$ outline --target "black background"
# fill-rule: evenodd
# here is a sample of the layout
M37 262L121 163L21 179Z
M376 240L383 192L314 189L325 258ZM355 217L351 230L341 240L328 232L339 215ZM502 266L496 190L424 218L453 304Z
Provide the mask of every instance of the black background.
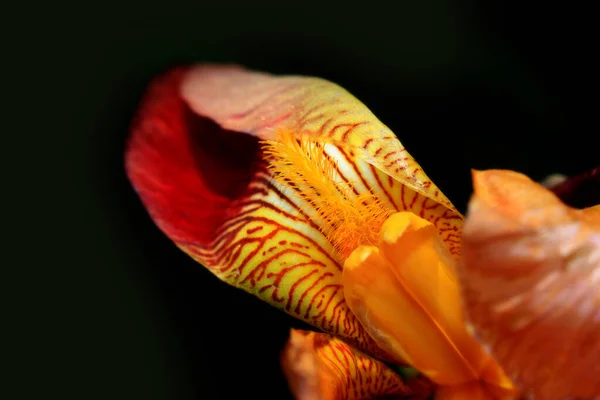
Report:
M24 77L5 76L20 89L11 102L25 111L12 135L24 141L12 153L7 171L18 183L9 196L17 205L6 212L18 221L13 236L19 247L14 269L24 273L23 288L9 306L14 312L17 356L9 366L22 378L15 387L23 398L55 395L87 399L208 399L257 397L290 398L277 361L290 327L303 325L240 291L227 286L185 256L153 225L124 176L122 151L130 120L149 79L173 65L194 62L232 62L275 73L290 73L321 76L347 88L388 125L458 208L464 211L470 194L470 169L504 168L522 171L537 181L554 172L573 174L592 167L600 158L591 136L597 132L596 54L595 29L589 22L592 10L541 2L476 2L441 0L386 6L373 2L333 5L303 3L263 5L257 3L221 6L199 1L176 2L31 6L12 36L19 55L9 61Z

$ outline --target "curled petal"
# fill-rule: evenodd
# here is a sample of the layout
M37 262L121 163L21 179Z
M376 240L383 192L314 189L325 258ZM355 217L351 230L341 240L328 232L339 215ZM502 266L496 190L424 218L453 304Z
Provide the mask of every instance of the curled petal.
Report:
M345 343L326 334L306 331L292 330L289 341L282 354L282 366L294 396L299 400L353 400L372 399L378 396L388 396L396 398L426 399L432 392L431 383L421 377L412 378L406 382L391 369L381 362L373 359L365 354L353 349Z
M237 66L200 65L193 68L182 83L182 95L194 111L213 120L226 129L249 133L265 139L274 139L278 129L283 128L298 134L307 134L314 138L333 145L335 149L330 155L340 163L340 176L355 186L356 193L371 190L394 210L409 210L434 223L452 254L458 257L460 250L460 230L463 220L462 216L445 196L426 175L423 170L387 126L380 122L367 107L340 86L319 78L296 76L278 76L247 70Z
M330 82L316 78L296 76L278 77L233 66L225 68L221 66L199 65L191 71L182 84L182 94L196 112L212 119L227 129L250 133L263 138L272 139L277 127L284 126L293 131L329 138L334 143L354 152L400 182L439 203L451 207L451 203L435 186L390 130L378 120L363 104L342 88Z
M377 120L364 105L338 86L316 78L294 77L277 77L232 66L202 66L173 70L160 77L151 85L134 122L126 153L126 170L130 180L157 225L180 248L222 280L255 295L285 311L380 358L388 359L362 327L345 302L341 274L343 260L334 252L334 246L293 189L278 182L267 165L265 154L259 140L272 139L275 131L283 129L323 141L327 144L326 155L336 160L336 179L346 180L356 196L372 190L390 210L409 209L434 223L453 255L458 256L462 217L422 171L387 127Z
M178 69L161 76L151 85L134 122L126 153L126 169L129 178L155 223L175 244L225 282L251 293L285 311L382 358L386 357L360 325L345 303L341 283L341 264L332 256L333 250L330 243L292 197L272 179L262 156L258 139L254 136L224 129L193 112L180 94L181 81L190 73L188 69Z
M348 304L366 329L382 348L404 360L438 384L456 386L471 382L486 381L492 386L510 391L513 386L478 343L467 331L463 315L459 289L454 270L454 263L432 224L411 213L403 212L391 215L381 229L381 243L379 247L362 247L353 252L346 262L343 274L344 291Z
M554 194L525 176L511 171L492 170L473 173L475 193L471 200L463 240L464 259L460 271L466 310L477 336L489 349L507 373L526 394L548 400L572 398L600 398L600 255L600 228L597 207L581 211L565 206Z

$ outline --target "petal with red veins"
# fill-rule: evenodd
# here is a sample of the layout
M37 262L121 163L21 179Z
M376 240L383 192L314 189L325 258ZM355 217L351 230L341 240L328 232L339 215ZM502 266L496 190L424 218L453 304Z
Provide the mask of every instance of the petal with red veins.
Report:
M278 76L247 70L238 66L200 65L193 68L182 83L182 94L192 109L199 114L210 118L226 129L249 133L265 139L273 139L278 129L282 127L299 134L305 133L319 140L333 144L337 149L335 157L340 164L343 178L351 182L357 191L371 190L396 211L408 210L433 223L452 254L458 257L460 253L460 229L464 219L447 198L429 178L391 130L375 117L367 107L340 86L319 78L299 76Z
M388 396L384 398L395 398L426 399L432 392L432 386L430 382L421 377L411 378L406 382L391 369L381 362L373 359L361 352L353 349L342 341L323 333L296 330L292 330L289 341L282 354L282 366L292 392L297 400L365 400Z
M305 134L328 143L328 154L338 162L340 178L347 180L357 194L371 190L392 210L411 210L434 224L454 257L459 255L459 235L462 217L410 156L395 137L364 105L338 86L320 79L301 77L277 77L236 67L204 65L173 70L160 77L150 86L132 126L126 153L126 169L129 178L156 224L180 248L222 280L255 295L289 313L376 356L388 359L362 327L345 302L341 280L342 260L336 256L332 244L290 188L282 186L267 167L259 140L272 139L276 129L286 129L299 134Z

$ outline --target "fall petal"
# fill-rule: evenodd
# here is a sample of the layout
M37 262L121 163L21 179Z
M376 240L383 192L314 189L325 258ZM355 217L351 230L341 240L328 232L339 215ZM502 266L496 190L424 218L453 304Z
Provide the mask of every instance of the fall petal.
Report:
M196 114L189 108L179 91L182 80L189 71L179 68L161 76L151 85L134 122L126 153L126 166L128 177L157 225L175 244L225 282L242 289L329 333L342 337L360 348L383 357L380 351L349 310L344 300L341 282L341 264L333 257L331 244L295 201L272 179L261 154L258 138L246 134L223 129L211 121Z
M381 230L381 243L379 247L363 247L356 250L346 262L343 274L344 291L347 302L362 324L383 349L397 355L438 384L455 385L479 379L484 368L490 360L478 343L467 331L462 313L459 289L454 273L453 261L448 251L439 238L437 231L431 223L411 213L401 212L388 217Z
M337 85L322 79L302 76L278 76L247 70L237 66L200 65L193 68L186 76L181 85L182 95L194 111L213 120L224 128L247 133L266 139L274 139L278 130L283 128L299 135L306 134L318 140L331 144L331 155L339 164L339 177L353 186L356 193L371 190L394 211L409 210L434 223L452 254L458 257L460 250L460 229L463 219L450 202L428 177L392 132L373 115L367 107L345 90Z
M356 196L373 192L389 210L411 210L434 223L454 256L459 254L459 233L463 218L423 173L392 133L357 100L338 86L316 78L292 77L277 77L232 66L203 66L173 70L159 78L150 86L134 122L126 153L126 169L129 178L155 222L178 246L222 280L247 291L291 314L376 356L387 359L350 311L344 299L341 278L343 258L335 251L327 232L294 189L278 181L267 163L264 148L260 140L272 139L275 131L284 130L322 140L327 158L335 161L335 180L345 181Z
M296 330L292 330L289 341L282 354L282 365L293 395L299 400L363 400L384 396L396 395L400 398L425 399L432 391L431 384L422 378L413 378L406 382L392 370L381 362L373 359L361 352L353 349L342 341L323 333Z
M492 170L473 173L475 193L471 200L463 238L463 262L460 266L459 274L463 288L466 310L477 336L489 349L506 372L525 393L546 400L573 398L600 398L600 255L600 228L597 217L598 208L594 207L583 211L567 207L552 193L523 175L509 171Z

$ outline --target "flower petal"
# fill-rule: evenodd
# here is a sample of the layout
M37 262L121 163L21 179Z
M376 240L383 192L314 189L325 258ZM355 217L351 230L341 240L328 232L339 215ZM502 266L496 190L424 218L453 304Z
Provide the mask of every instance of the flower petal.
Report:
M598 206L589 207L582 210L581 209L582 218L586 220L586 223L590 225L596 229L600 229L600 205L596 205Z
M458 385L482 379L484 369L489 366L490 358L483 350L479 344L467 331L462 311L459 288L454 271L454 263L432 224L411 213L402 212L391 215L383 226L381 232L382 239L379 248L365 246L356 250L347 260L343 272L344 293L349 306L367 330L383 349L397 355L438 384L447 385ZM510 388L511 384L506 378L501 378L492 383Z
M464 231L464 259L460 271L466 309L478 337L489 349L508 374L525 392L536 398L551 400L576 397L587 398L600 398L600 259L600 229L597 207L583 211L567 207L551 192L523 175L512 171L491 170L473 173L475 193L471 201Z
M401 377L383 363L373 359L365 354L355 350L342 341L323 333L296 330L292 330L289 341L282 354L282 366L294 396L299 400L354 400L371 399L377 396L394 395L401 395L416 399L425 399L432 393L432 384L421 377L412 378L408 382L404 382Z
M396 211L409 210L434 223L452 254L458 257L460 250L460 229L463 219L452 204L428 177L392 132L372 114L370 110L344 89L330 82L318 78L297 76L278 76L247 70L237 66L198 65L188 74L182 85L183 96L197 113L213 120L224 128L256 135L264 139L274 139L277 129L284 128L299 134L304 133L334 145L337 149L333 155L340 164L340 176L354 185L357 192L371 190Z
M126 155L126 167L129 178L155 222L178 246L222 280L255 295L287 312L380 358L388 359L362 327L345 302L341 280L342 260L335 254L333 246L294 192L277 181L268 167L258 139L269 139L278 128L326 139L327 155L339 162L338 178L348 181L357 195L365 191L374 191L392 210L409 209L434 223L453 254L458 256L459 248L458 236L463 218L423 173L392 133L357 100L338 86L316 78L290 77L279 78L234 67L218 66L200 66L189 69L174 70L157 79L150 88L133 125Z
M257 296L286 312L380 357L385 357L349 310L344 300L341 282L341 265L332 255L331 245L315 224L271 177L262 158L258 139L250 135L222 129L210 121L195 114L181 97L179 89L182 80L188 72L184 69L174 70L159 78L150 87L134 123L126 154L126 167L129 178L158 227L183 250L222 280Z

